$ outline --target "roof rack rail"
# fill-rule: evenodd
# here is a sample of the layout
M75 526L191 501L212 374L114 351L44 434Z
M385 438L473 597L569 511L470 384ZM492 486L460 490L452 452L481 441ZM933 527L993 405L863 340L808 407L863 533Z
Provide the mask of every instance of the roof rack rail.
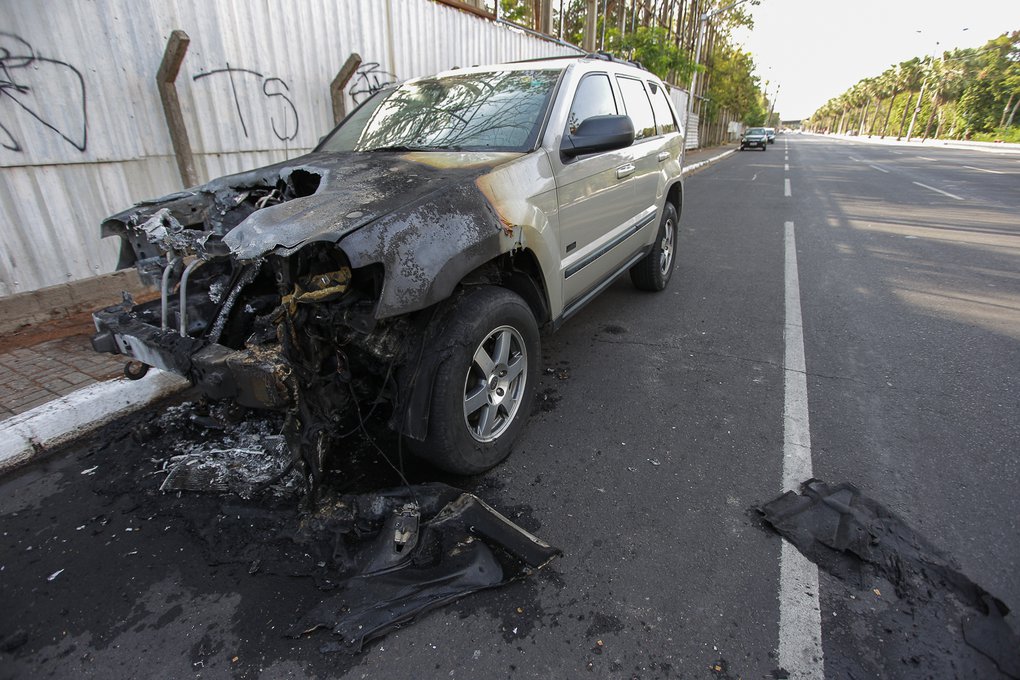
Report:
M585 55L589 58L630 65L647 71L639 61L623 59L604 51L597 51Z
M507 63L526 63L530 62L574 59L593 59L622 64L630 65L643 70L648 70L638 61L622 59L604 51L597 51L588 53L581 53L574 55L566 55L547 57L532 58L512 61Z

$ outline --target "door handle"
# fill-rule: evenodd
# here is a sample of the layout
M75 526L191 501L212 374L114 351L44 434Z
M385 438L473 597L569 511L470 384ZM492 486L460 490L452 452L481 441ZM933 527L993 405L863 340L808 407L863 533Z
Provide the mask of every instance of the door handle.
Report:
M666 151L665 151L658 153L657 159L659 162L663 162L667 160L671 157L670 153Z
M635 164L628 163L617 168L616 175L618 179L624 178L630 175L635 172L636 168Z

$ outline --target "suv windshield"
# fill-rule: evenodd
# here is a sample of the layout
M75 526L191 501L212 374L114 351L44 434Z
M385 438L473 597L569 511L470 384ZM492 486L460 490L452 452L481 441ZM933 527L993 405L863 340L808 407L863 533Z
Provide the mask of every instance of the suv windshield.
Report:
M534 147L555 84L560 74L560 70L511 70L476 73L454 74L439 77L419 79L379 93L353 114L317 150L326 152L395 150L528 151Z
M764 135L766 131L762 128L749 128L745 134L748 135Z

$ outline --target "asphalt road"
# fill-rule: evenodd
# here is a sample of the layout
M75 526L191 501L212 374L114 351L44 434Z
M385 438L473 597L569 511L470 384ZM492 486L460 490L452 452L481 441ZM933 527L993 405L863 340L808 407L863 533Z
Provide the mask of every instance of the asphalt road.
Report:
M767 152L739 152L687 180L676 276L664 294L640 293L622 279L556 334L545 339L541 406L513 457L488 475L460 482L563 551L563 557L526 580L464 599L378 641L356 658L318 652L328 633L287 640L281 632L322 596L306 578L262 573L212 559L193 528L196 516L212 523L234 512L213 499L159 497L152 456L173 427L133 442L157 414L145 412L1 481L0 677L62 677L631 678L785 678L776 650L790 631L781 626L780 541L752 509L782 493L788 391L786 302L791 283L785 256L788 231L795 233L805 366L813 475L830 482L851 482L893 511L958 563L964 573L1015 610L1020 607L1020 468L1020 223L1020 155L863 144L810 136L781 136ZM855 598L873 591L871 582L850 585L822 570L819 613L826 677L967 677L967 670L926 657L912 667L901 649L888 650ZM181 506L194 507L191 526L180 518ZM414 479L429 479L428 469L415 469Z

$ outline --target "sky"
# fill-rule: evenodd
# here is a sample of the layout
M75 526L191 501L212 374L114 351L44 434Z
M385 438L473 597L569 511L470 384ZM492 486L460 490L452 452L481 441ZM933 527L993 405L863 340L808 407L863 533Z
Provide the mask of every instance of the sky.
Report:
M734 32L734 39L753 55L762 84L768 79L767 95L774 100L783 120L805 119L829 99L840 94L863 78L878 75L893 64L952 48L979 47L995 36L1020 29L1020 0L881 0L858 0L848 3L825 0L761 0L761 5L749 7L755 23L753 30L740 29Z

